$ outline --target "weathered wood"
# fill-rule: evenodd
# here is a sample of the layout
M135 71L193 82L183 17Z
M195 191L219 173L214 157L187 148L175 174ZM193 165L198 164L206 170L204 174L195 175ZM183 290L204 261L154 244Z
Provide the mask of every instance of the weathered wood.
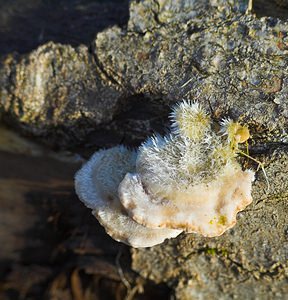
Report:
M247 1L218 0L214 1L182 1L146 0L130 2L130 17L127 28L113 27L99 33L90 47L80 46L76 48L52 43L45 44L29 54L21 56L10 55L3 58L0 69L0 107L3 119L28 134L67 148L80 141L94 149L123 142L129 145L136 145L155 129L164 130L170 105L184 98L199 101L216 120L226 117L237 119L248 125L252 133L250 144L250 153L264 162L271 188L268 192L263 174L259 170L253 189L254 203L240 215L236 227L218 238L208 239L191 234L181 236L162 245L144 250L133 250L133 268L145 278L159 283L164 282L174 289L178 299L229 299L237 297L241 299L283 299L288 292L288 244L287 229L288 199L287 191L288 95L288 61L287 22L271 18L260 18L246 13ZM76 169L70 169L69 187L56 175L65 165L59 165L53 174L58 178L56 186L49 182L35 182L35 190L45 191L42 195L27 194L27 187L31 188L31 183L15 181L19 185L16 204L25 206L16 213L25 224L24 231L47 218L47 214L41 215L41 205L39 215L26 222L24 215L34 215L32 199L41 199L49 205L56 205L55 211L61 214L66 206L73 201L73 213L63 213L71 230L80 224L89 230L95 230L95 221L78 220L83 211L73 192L72 174ZM11 241L6 245L4 256L12 260L20 259L18 250L26 240L18 239L14 252L15 231L22 229L9 218L5 222L11 223L12 237L5 235L4 240ZM7 196L12 193L12 182L7 179L1 182ZM59 282L54 284L66 287L70 279L59 275ZM73 236L66 245L79 250ZM8 211L13 196L6 197L4 208ZM79 285L77 270L72 280L74 285ZM48 162L41 167L48 170L53 164ZM244 161L247 166L258 168L250 161ZM59 207L55 204L60 199L65 202ZM26 242L36 247L34 239ZM98 237L90 240L99 244ZM48 277L50 273L45 269L43 273ZM54 215L51 222L58 224ZM22 155L18 164L26 159ZM97 135L93 137L92 131L96 131ZM29 157L27 164L33 163ZM110 139L102 138L108 134ZM116 243L111 242L112 249Z

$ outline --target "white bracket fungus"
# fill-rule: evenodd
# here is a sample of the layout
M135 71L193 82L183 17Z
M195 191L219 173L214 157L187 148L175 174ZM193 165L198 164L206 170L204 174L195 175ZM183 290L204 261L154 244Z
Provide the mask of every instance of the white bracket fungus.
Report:
M92 209L95 216L111 237L134 247L148 247L161 243L167 238L174 238L183 231L197 233L209 237L218 236L236 224L236 214L252 202L251 191L254 178L254 172L250 170L243 171L235 158L239 152L238 144L246 142L250 135L247 127L231 120L222 121L222 130L216 131L207 113L196 103L184 101L175 107L171 115L172 123L171 133L165 137L157 136L150 138L139 148L137 152L129 150L122 146L96 152L75 176L76 191L81 201L88 207Z
M130 218L122 205L118 196L118 187L127 172L135 172L136 152L129 150L122 146L118 146L107 150L102 150L95 153L90 159L77 173L75 177L75 189L80 199L85 205L93 210L93 214L111 237L118 241L123 242L134 247L149 247L161 243L167 238L173 238L180 234L182 230L168 229L151 229L139 224Z

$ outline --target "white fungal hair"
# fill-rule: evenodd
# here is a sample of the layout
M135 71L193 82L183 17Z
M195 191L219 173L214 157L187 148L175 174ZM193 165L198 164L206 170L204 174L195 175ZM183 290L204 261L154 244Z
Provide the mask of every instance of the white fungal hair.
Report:
M215 161L218 157L214 154L219 149L221 144L219 139L215 133L207 131L201 141L196 141L185 136L173 133L165 137L155 136L149 139L139 148L139 152L136 163L137 172L141 175L142 180L146 186L153 187L153 192L158 192L162 190L187 189L188 186L199 184L211 179L221 172L221 168L226 161Z
M187 137L195 141L198 141L202 139L207 131L210 129L210 119L205 111L200 104L190 101L183 101L175 105L170 116L172 123L171 128L173 133Z
M220 123L222 129L216 133L210 117L200 104L190 101L184 101L175 105L170 116L172 121L171 132L165 136L155 135L147 139L139 148L137 152L129 150L122 146L96 152L76 175L75 180L76 191L80 198L88 207L93 209L93 213L109 234L117 241L121 241L134 247L148 247L161 243L167 238L177 237L182 231L189 232L195 232L208 237L218 236L236 224L236 214L252 202L251 192L254 175L253 171L244 171L234 157L239 153L238 144L245 142L250 136L248 128L230 119L223 119Z

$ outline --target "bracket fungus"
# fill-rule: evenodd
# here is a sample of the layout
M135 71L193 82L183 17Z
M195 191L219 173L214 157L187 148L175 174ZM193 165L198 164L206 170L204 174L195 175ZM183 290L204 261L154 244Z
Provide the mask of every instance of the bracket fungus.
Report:
M148 247L161 243L167 238L174 238L182 232L197 233L207 237L214 237L222 234L236 224L236 214L252 202L251 191L254 178L254 172L250 170L243 171L236 159L238 153L238 144L246 142L249 137L249 131L247 127L228 119L223 121L220 125L223 129L217 130L209 116L197 103L183 101L174 107L171 117L172 121L171 132L164 137L156 136L150 138L140 146L136 153L122 146L96 152L92 157L77 173L75 177L75 183L76 191L81 201L88 207L92 209L95 216L111 237L134 247Z

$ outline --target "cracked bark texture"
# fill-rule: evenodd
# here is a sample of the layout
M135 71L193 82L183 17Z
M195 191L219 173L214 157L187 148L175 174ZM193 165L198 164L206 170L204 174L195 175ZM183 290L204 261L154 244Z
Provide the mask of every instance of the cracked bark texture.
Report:
M141 142L154 128L158 129L160 119L164 128L169 105L184 98L199 101L216 120L226 117L240 119L248 125L253 135L250 153L264 162L271 187L268 192L263 174L259 171L253 187L254 202L243 212L239 214L237 225L219 238L206 239L193 234L183 235L151 249L132 250L133 268L143 276L158 283L163 282L175 289L176 299L284 299L288 292L288 193L287 131L288 127L288 59L288 23L271 17L259 18L251 14L246 14L247 1L218 0L210 1L195 0L185 1L146 0L130 2L130 17L127 28L112 27L98 34L90 47L82 46L75 48L50 42L25 55L12 54L2 58L0 72L0 107L3 119L29 134L47 139L64 147L89 138L96 132L117 132L117 142L123 141L130 146ZM135 104L142 108L138 113ZM101 147L96 140L95 147ZM251 162L244 162L252 168ZM136 112L136 118L130 115Z

